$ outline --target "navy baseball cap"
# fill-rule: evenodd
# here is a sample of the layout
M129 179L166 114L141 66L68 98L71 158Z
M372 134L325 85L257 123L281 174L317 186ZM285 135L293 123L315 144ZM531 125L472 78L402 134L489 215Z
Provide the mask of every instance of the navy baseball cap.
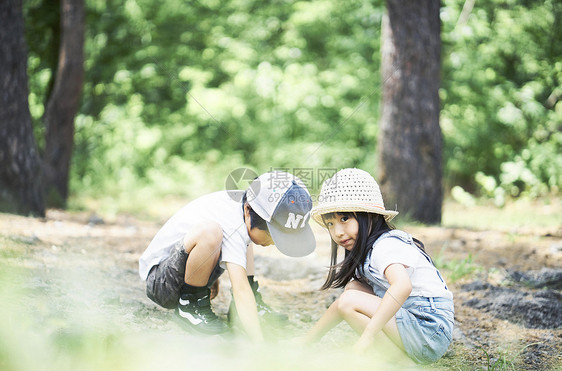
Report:
M316 245L315 237L308 222L310 218L310 212L312 208L312 199L304 183L297 177L288 173L280 171L273 171L261 175L250 184L247 197L249 203L253 210L267 222L268 228L276 247L284 254L291 257L303 257L313 252Z

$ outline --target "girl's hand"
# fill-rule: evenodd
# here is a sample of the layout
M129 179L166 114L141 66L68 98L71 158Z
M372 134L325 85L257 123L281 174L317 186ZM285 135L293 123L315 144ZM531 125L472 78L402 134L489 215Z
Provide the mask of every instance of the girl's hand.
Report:
M371 342L367 340L363 337L362 336L354 346L353 349L353 353L357 355L361 355L365 354L365 353L371 344Z

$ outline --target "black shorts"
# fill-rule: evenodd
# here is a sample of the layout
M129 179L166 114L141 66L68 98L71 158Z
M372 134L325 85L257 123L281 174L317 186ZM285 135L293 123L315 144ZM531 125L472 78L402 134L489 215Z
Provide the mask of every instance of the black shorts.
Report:
M181 240L172 247L169 256L157 265L153 266L148 275L146 282L146 294L151 300L165 308L173 309L177 307L181 288L185 281L185 272L188 255ZM219 262L214 268L206 286L210 288L225 270L220 267L220 257Z

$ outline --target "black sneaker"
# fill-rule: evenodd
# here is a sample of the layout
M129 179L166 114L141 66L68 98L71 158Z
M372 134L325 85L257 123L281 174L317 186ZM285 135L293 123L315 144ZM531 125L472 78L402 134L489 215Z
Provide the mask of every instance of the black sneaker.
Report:
M260 291L259 290L259 285L257 281L254 281L250 283L256 301L258 316L263 319L267 322L272 323L279 323L288 320L288 315L278 312L274 310L268 305L264 302ZM233 323L237 317L237 313L235 304L233 299L231 301L227 317L230 324L234 324Z
M179 300L179 304L176 311L179 320L181 320L181 324L185 325L189 328L205 334L219 334L228 331L228 327L212 310L210 304L210 289L202 295L192 294L182 294Z

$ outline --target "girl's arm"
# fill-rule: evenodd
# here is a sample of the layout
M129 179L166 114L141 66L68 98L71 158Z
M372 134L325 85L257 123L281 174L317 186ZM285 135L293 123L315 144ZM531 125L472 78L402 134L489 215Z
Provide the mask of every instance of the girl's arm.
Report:
M401 264L391 264L386 269L384 274L390 284L389 288L386 292L378 308L370 320L362 334L356 345L356 350L360 352L364 351L373 341L374 337L391 319L410 295L412 288L411 281L405 267Z
M316 341L320 339L331 329L341 322L342 318L338 310L338 305L339 301L335 300L330 306L324 314L320 319L307 334L304 339L305 343L310 343Z

